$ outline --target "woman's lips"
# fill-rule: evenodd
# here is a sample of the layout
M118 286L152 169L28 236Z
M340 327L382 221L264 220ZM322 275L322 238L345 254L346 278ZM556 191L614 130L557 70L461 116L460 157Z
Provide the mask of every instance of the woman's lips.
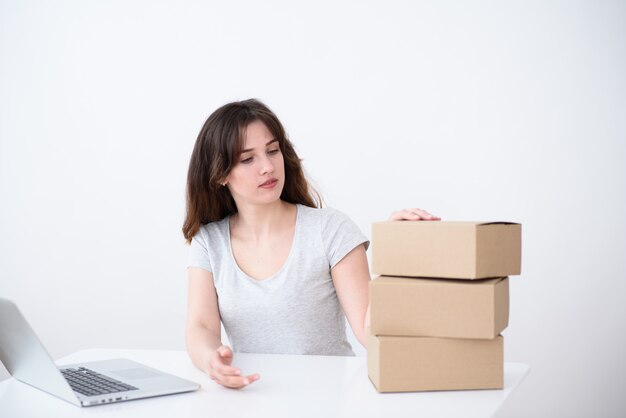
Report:
M278 180L277 179L273 179L264 183L259 186L260 187L268 189L275 187L278 182Z

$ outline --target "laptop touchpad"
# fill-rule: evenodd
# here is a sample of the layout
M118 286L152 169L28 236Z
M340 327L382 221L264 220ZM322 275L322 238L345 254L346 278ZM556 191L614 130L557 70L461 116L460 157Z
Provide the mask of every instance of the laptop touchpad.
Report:
M141 368L132 368L128 369L124 369L109 372L116 375L117 375L125 379L145 379L150 378L161 377L161 375L153 372L149 370Z

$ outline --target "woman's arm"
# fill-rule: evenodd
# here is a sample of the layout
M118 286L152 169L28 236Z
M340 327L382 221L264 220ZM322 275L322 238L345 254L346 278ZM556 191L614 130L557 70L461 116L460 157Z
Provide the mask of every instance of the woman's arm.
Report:
M232 367L233 353L230 347L221 344L221 322L212 273L199 268L189 268L188 305L187 312L186 335L187 350L194 364L218 383L231 388L241 388L259 379L260 375L241 376L241 372L238 368Z
M186 331L187 350L194 364L203 371L207 372L208 360L215 350L222 345L221 340L221 328L219 311L217 305L217 298L212 273L200 268L188 268L189 281L188 286L188 297Z
M366 343L367 339L366 330L369 323L369 291L370 273L364 245L359 245L349 253L331 269L331 274L338 298L348 321L353 332L361 344L366 348Z
M359 342L366 348L367 335L366 331L369 324L369 282L371 277L364 245L360 245L349 253L338 263L332 268L331 273L338 298L350 325ZM411 221L424 220L436 221L442 219L418 208L411 208L393 212L387 220L394 221L407 220Z

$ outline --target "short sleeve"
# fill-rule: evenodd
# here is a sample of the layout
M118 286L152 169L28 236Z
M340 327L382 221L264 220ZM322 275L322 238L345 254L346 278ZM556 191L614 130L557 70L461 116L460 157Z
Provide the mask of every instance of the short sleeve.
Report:
M322 209L322 240L329 264L331 269L351 251L359 245L364 244L366 251L369 246L369 241L354 222L347 216L341 212L331 208Z
M189 250L187 267L196 267L204 269L212 273L212 269L209 257L208 246L208 237L204 230L201 228L192 239Z

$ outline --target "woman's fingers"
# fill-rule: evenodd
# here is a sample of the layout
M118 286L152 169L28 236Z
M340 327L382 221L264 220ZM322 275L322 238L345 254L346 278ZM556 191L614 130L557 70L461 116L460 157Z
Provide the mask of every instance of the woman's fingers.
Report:
M254 375L250 375L241 377L233 377L232 376L231 381L236 385L242 384L242 386L238 386L236 387L241 387L246 386L260 379L260 375L256 374L252 374Z
M240 376L242 372L238 369L234 367L227 365L220 364L213 368L215 371L223 375L229 375Z
M226 364L231 364L233 357L233 353L231 348L227 346L222 345L224 346L220 346L217 350L217 352L222 359L222 361Z
M212 357L210 364L210 368L216 372L225 375L241 375L241 371L238 369L230 365L230 361L229 363L224 362L225 358L219 355L219 354ZM232 360L232 356L230 359Z
M241 370L231 365L233 358L233 353L229 346L222 346L217 349L210 362L210 367L209 376L218 383L226 387L233 388L242 388L252 383L260 378L260 375L256 374L246 376L242 376Z
M260 379L260 375L256 374L245 376L224 375L216 371L211 371L211 378L220 384L226 387L231 388L239 389L244 387Z
M392 213L389 218L389 221L406 220L440 220L440 218L433 215L422 209L418 208L411 208L409 209L404 209Z
M437 220L441 219L437 217L422 209L418 208L411 208L413 209L408 209L408 211L420 217L421 219L426 220Z
M392 213L388 219L388 221L394 221L403 220L403 211L405 210L399 210L401 211L396 211L392 212Z
M247 377L249 384L250 384L260 379L260 375L258 374L254 374L252 375L248 375Z

